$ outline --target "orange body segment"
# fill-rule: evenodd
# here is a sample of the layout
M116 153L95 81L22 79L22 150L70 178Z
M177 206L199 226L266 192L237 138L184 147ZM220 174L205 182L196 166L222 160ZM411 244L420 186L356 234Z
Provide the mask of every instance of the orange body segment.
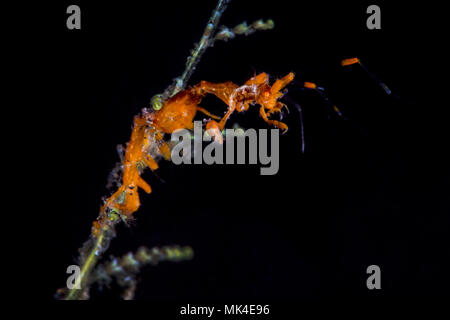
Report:
M306 88L313 89L317 89L317 85L315 83L309 82L304 82L304 87Z
M355 57L356 58L350 58L342 60L341 63L342 66L346 66L354 64L359 64L360 62L360 60L359 59Z

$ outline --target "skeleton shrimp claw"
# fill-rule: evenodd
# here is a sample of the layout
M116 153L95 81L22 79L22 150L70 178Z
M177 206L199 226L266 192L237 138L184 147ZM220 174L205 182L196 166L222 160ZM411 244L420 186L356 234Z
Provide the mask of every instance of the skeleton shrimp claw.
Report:
M213 120L209 120L206 125L206 129L208 133L213 139L221 144L223 143L223 137L220 129L219 128L219 123Z

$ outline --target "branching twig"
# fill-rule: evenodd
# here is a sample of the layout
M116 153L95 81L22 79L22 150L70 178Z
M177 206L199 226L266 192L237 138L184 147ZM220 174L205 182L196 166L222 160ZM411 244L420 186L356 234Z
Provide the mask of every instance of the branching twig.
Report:
M174 83L165 90L161 97L163 101L169 98L179 92L185 88L188 81L201 57L205 51L211 44L213 37L214 33L216 29L221 16L225 10L230 0L219 0L217 5L210 18L207 24L200 41L195 47L192 52L191 56L188 57L185 69L181 76L174 79Z
M161 248L155 247L151 249L144 247L140 247L136 253L130 252L120 258L112 257L107 263L99 265L93 272L89 285L98 282L100 286L109 286L112 282L114 278L119 286L123 288L122 298L126 300L130 300L134 298L137 282L136 276L144 266L149 265L155 266L164 261L173 262L179 262L189 260L193 258L193 251L191 247L167 246Z
M259 30L269 30L274 28L274 20L268 19L265 23L261 18L248 26L246 22L240 24L231 29L224 26L221 27L219 32L215 35L214 40L218 40L229 41L227 40L232 39L237 35L249 35Z

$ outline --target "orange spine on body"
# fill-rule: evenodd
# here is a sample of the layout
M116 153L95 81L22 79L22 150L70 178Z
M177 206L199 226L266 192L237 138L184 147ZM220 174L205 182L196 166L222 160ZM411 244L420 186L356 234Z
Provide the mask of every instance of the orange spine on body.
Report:
M138 168L140 164L144 163L153 170L154 170L158 167L156 162L147 153L149 145L154 141L149 141L147 126L147 122L143 116L136 116L134 120L134 125L131 137L126 149L122 184L116 192L111 197L107 199L104 208L114 208L120 210L121 214L126 216L130 216L139 209L140 203L138 189L139 188L143 189L146 193L151 193L151 186L141 178Z
M356 58L350 58L342 60L341 63L342 66L346 66L354 64L359 64L360 62L360 60L359 59L355 57Z
M317 89L317 85L315 83L309 82L304 82L304 87L306 88L313 89Z

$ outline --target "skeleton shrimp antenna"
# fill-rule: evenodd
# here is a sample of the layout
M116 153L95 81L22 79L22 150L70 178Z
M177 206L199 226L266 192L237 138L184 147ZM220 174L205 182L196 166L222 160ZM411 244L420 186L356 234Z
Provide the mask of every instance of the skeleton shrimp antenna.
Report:
M361 63L360 59L355 57L356 58L351 58L345 59L340 62L343 67L356 64L360 65L363 70L375 81L376 81L381 88L385 91L387 95L391 95L392 91L388 88L386 84L381 81L376 75L369 71L365 65Z

